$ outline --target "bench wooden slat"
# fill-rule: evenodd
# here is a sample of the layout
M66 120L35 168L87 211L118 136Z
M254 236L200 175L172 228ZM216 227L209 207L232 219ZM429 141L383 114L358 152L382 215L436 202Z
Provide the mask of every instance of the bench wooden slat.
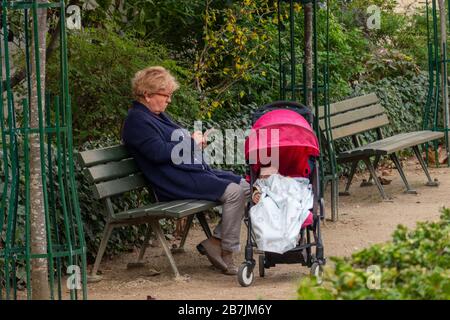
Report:
M114 214L114 220L127 220L145 217L164 218L166 217L166 213L162 210L160 210L161 204L162 203L152 203L152 204L145 206L137 208L132 209L127 211L117 212L119 213Z
M332 129L332 135L335 140L353 135L389 124L389 120L385 114L369 119L358 122L334 129Z
M372 105L358 109L339 114L335 115L330 118L331 127L334 128L344 125L370 118L381 115L385 112L383 108L380 104ZM323 118L320 122L321 128L325 128L325 124Z
M120 220L135 219L144 217L165 218L180 218L218 206L220 203L204 200L176 200L176 201L157 203L138 208L133 209L115 214L115 219Z
M96 198L101 199L112 196L116 195L147 186L148 184L143 174L141 173L135 175L122 178L105 182L98 183L92 186L94 194Z
M367 106L373 104L378 103L379 100L375 93L366 95L352 98L334 103L330 104L330 116L340 113L355 109L360 107ZM319 110L319 118L322 118L324 115L324 107L320 105Z
M357 149L369 149L369 148L373 150L383 150L388 147L390 146L394 146L399 144L402 145L406 139L414 139L418 136L420 136L421 132L417 131L413 132L402 133L369 143Z
M380 140L378 140L360 147L338 153L338 162L341 162L347 159L354 159L359 158L362 156L366 157L369 156L380 155L384 155L389 154L382 147L390 144L394 144L406 137L412 135L409 133L403 133L396 135Z
M402 141L397 142L399 143L388 145L382 146L382 149L388 153L386 154L390 154L394 152L418 145L444 137L444 133L439 132L435 132L429 131L431 132L423 132L419 133L415 136L407 137Z
M150 217L166 218L171 215L167 213L167 209L178 207L185 205L194 201L195 200L174 200L176 201L164 202L159 202L148 205L141 207L132 209L115 214L115 219L131 219L145 217Z
M91 167L85 169L86 171L86 176L89 182L94 183L111 180L127 176L140 171L134 159L127 159L125 160L116 162L112 162Z
M184 204L186 205L179 206L176 208L171 208L165 211L169 214L168 215L174 218L180 218L190 214L209 209L213 208L219 205L220 205L220 203L204 200L195 200L195 201L188 203Z
M166 211L171 209L175 209L188 203L195 201L196 200L188 199L186 200L176 200L168 202L161 202L155 207L152 209L157 209L162 211Z
M130 157L129 153L123 145L116 146L99 149L80 152L76 155L81 166L85 167L89 167L100 164L106 163L112 161L119 161Z
M441 132L425 131L417 131L397 135L370 143L361 147L339 153L339 157L346 157L363 153L363 152L375 154L390 154L395 152L401 150L418 145L431 141L442 138L445 134Z

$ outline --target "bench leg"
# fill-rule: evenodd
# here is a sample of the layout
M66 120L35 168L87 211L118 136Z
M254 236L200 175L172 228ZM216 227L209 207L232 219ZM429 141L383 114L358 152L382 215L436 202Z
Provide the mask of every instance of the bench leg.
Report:
M390 200L390 199L386 194L383 187L380 182L377 178L375 178L374 181L384 201L385 200ZM376 177L376 174L375 170L369 158L365 158L367 159L363 159L364 162L369 171L372 176Z
M428 186L438 186L439 184L440 183L436 180L433 181L430 175L427 167L422 157L418 146L414 146L413 149L414 152L422 168L425 173L428 180L429 181L425 184Z
M106 248L109 239L113 230L114 226L108 223L107 223L105 227L105 228L99 248L96 257L91 273L91 279L89 279L93 282L100 279L100 278L102 278L97 276L97 272Z
M146 248L147 250L148 243L150 239L152 229L149 225L147 228L147 229L143 244L140 250L138 258L138 263L141 263L145 254Z
M211 238L212 236L212 234L203 212L196 214L197 218L199 221L203 230L207 237L207 238Z
M417 194L417 191L411 188L408 182L402 167L400 162L396 154L397 153L392 153L390 156L391 159L394 163L404 183L407 190L404 192L411 194Z
M375 159L373 165L375 171L377 170L378 166L381 156L380 155L376 155L378 156L375 156ZM372 185L372 179L376 178L375 177L374 178L371 174L367 182L366 181L366 185Z
M194 215L190 215L188 218L185 228L185 230L183 230L183 235L178 249L181 250L183 250L184 246L186 240L190 229L193 221Z
M159 222L158 220L153 220L149 222L149 223L153 231L156 235L167 257L175 275L175 278L180 278L180 274L178 270L170 249L168 244L165 238L165 236L160 227Z
M356 172L358 161L353 161L351 167L350 174L346 184L344 192L339 193L339 195L344 196L348 196L350 195L349 190L350 186Z

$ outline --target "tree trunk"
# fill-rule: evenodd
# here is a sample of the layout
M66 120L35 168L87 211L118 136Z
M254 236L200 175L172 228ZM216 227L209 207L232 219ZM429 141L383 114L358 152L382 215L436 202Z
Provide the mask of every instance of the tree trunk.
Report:
M305 72L306 84L307 92L305 93L306 97L306 105L311 109L313 105L313 91L312 93L313 85L313 30L313 5L310 1L310 3L304 5L304 26L305 24L304 33L304 43L305 41L304 50L304 56Z
M445 126L450 127L449 110L448 90L447 69L447 63L443 60L447 58L448 54L444 55L444 53L447 47L447 16L446 11L445 0L438 0L440 21L441 45L441 58L442 62L441 67L441 90L443 99L442 102L443 111L445 115L445 122L446 120Z
M47 254L47 239L43 192L42 178L40 148L40 138L45 139L37 134L30 135L30 193L31 249L32 254ZM43 257L38 259L32 259L31 279L32 293L32 300L38 300L49 299L50 295L48 277L48 261ZM42 100L44 100L45 94L45 73L46 51L47 17L47 9L38 9L38 34L32 35L38 37L39 43L40 71L41 93ZM30 126L33 128L39 128L38 100L38 93L36 72L35 48L33 39L32 46L32 82L30 108ZM48 2L45 0L36 0L37 2L42 3Z

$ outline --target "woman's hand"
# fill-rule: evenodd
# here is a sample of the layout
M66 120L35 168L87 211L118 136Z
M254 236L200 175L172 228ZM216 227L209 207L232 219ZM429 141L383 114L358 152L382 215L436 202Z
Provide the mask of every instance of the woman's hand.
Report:
M195 131L192 135L192 137L197 145L201 147L202 148L206 147L206 136L203 135L201 131Z
M198 145L204 148L207 146L207 140L208 134L216 130L217 129L212 128L207 130L206 130L204 134L203 135L201 131L195 131L192 135L192 137L196 143Z

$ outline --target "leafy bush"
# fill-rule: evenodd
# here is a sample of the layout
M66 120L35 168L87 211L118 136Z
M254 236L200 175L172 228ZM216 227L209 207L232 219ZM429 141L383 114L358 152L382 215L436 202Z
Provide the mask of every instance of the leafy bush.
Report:
M423 121L423 109L426 104L427 96L428 74L421 71L418 75L389 78L385 78L373 83L364 81L356 85L350 97L363 95L371 93L376 93L389 118L390 125L383 127L382 130L385 137L400 133L421 130ZM337 140L336 147L340 150L347 150L354 147L349 138ZM375 132L366 132L360 135L362 143L367 143L377 139ZM344 98L334 100L337 101L343 100Z
M385 134L388 135L418 130L422 128L422 120L423 109L426 104L428 89L428 73L421 73L410 77L406 76L391 78L385 78L374 83L364 82L360 83L354 90L354 95L361 95L375 92L380 100L382 106L386 109L391 125L385 128Z
M415 64L412 58L402 53L397 50L393 50L381 48L373 53L366 63L366 67L364 72L361 76L361 80L364 80L368 82L375 82L385 78L394 78L404 76L410 78L418 74L420 71L419 67Z
M207 2L203 1L181 0L128 0L123 2L108 0L97 0L99 6L94 10L84 12L83 21L83 25L88 27L105 28L110 28L119 34L125 31L135 37L162 44L175 52L185 58L194 59L197 44L201 42L202 29L203 25L203 16ZM215 1L207 5L216 7L226 5L223 1Z
M197 82L205 94L203 106L204 113L219 113L226 109L233 110L235 105L244 105L254 103L262 105L279 98L279 89L279 59L281 55L282 64L289 64L290 56L289 22L287 16L288 8L283 5L281 17L281 49L278 43L278 20L275 7L266 0L254 0L235 3L231 8L211 10L205 17L204 39L205 47L199 54L195 65ZM334 3L330 18L330 50L329 54L331 91L333 96L350 94L349 82L356 81L364 70L364 62L368 59L369 43L360 29L354 25L343 25L335 12L340 5ZM295 31L294 45L296 49L297 62L297 85L302 83L303 32L304 28L303 12L299 4L294 4ZM318 9L318 52L320 75L327 55L325 50L326 36L326 10Z
M450 209L443 209L440 221L436 222L424 222L418 223L416 229L410 231L404 226L399 225L393 235L393 240L387 243L375 245L352 255L352 258L332 258L336 265L334 270L328 269L325 273L324 284L317 286L316 280L308 278L302 279L298 291L298 299L446 299L450 299ZM380 284L379 289L369 289L367 284L372 282L371 273L366 272L369 266L376 266L380 268Z
M169 52L159 45L151 45L143 41L129 37L122 37L106 29L87 29L79 33L72 33L69 38L69 80L72 97L74 138L76 146L87 140L96 140L109 135L118 137L122 123L132 99L130 81L136 71L151 65L161 65L171 70L182 85L179 91L175 94L170 109L175 118L182 118L186 120L195 117L198 111L198 102L195 91L186 84L191 77L189 71L178 66L173 60L167 59ZM54 57L49 63L48 70L48 88L51 92L59 82L56 75L58 67L58 57Z

